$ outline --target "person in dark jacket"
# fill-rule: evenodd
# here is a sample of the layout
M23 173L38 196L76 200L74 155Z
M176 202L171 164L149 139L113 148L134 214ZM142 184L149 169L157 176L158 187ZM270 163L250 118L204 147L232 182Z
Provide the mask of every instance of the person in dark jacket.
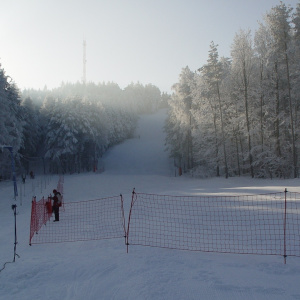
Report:
M54 213L55 217L54 223L55 222L59 221L59 208L61 205L62 201L62 197L60 193L61 192L58 192L55 188L53 191L54 196L52 197L53 201L53 204L52 209Z

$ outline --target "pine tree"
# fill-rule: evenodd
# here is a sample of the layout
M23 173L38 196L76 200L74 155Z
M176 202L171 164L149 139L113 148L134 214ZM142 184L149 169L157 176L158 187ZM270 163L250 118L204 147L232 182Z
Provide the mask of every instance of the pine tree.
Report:
M168 142L172 143L170 146L175 149L179 149L171 152L177 156L173 158L178 160L178 165L185 170L189 169L193 167L193 148L192 131L193 127L192 112L192 89L194 82L194 72L193 74L187 66L182 71L180 75L179 82L173 86L174 93L172 99L173 104L171 104L174 110L174 117L170 113L170 117L167 121L178 129L175 137L171 130L168 134ZM165 128L169 128L168 124Z
M216 148L218 148L218 131L217 126L216 119L220 119L221 142L223 150L224 160L225 173L225 177L228 178L229 174L228 172L227 153L226 147L225 128L224 120L223 116L224 112L224 101L222 98L221 91L222 81L224 77L223 68L222 64L219 60L219 57L217 47L219 45L215 45L212 41L210 45L209 57L206 65L199 69L202 75L208 86L208 92L206 93L206 97L211 104L214 109L214 123L216 139ZM217 166L217 176L219 176L219 171Z
M20 95L19 91L17 87L10 77L5 75L5 71L1 68L0 64L0 133L1 131L0 140L0 145L4 145L13 147L16 162L18 163L19 157L17 153L21 147L24 141L23 138L22 108L20 106ZM0 164L3 174L1 174L2 177L6 177L8 173L4 170L10 170L10 160L9 153L6 151L1 154L0 160Z
M278 67L282 66L285 70L285 92L286 96L285 96L289 109L289 123L290 131L287 127L287 131L289 134L291 143L290 144L292 158L293 176L296 178L298 174L297 160L296 145L295 137L294 108L292 96L292 87L291 82L290 63L289 48L291 40L291 28L290 21L292 8L288 7L281 1L280 4L272 8L270 12L266 16L266 22L271 34L273 42L272 45L273 53L276 54L277 58L278 65L276 65L276 71L279 72Z
M252 90L255 85L254 58L254 49L253 51L251 36L250 31L241 31L235 35L234 41L232 47L232 69L235 92L239 100L237 101L243 100L244 104L245 127L246 131L247 138L248 152L249 164L251 177L254 177L254 172L252 146L253 138L252 133L253 129L252 127L253 121L251 117L251 102L253 105L253 98L251 99Z

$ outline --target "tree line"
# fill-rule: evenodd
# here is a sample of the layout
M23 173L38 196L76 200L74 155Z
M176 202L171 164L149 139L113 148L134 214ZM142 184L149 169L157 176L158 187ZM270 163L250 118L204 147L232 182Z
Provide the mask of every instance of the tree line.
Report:
M166 143L171 155L179 166L186 171L190 170L202 176L240 176L248 173L251 177L275 177L294 178L299 176L299 159L300 141L299 137L300 119L300 2L295 9L281 2L265 15L254 34L249 30L241 30L236 33L231 48L231 58L219 57L217 44L211 42L207 62L193 73L188 67L183 68L178 83L174 84L172 97L169 101L170 108L165 127L167 135Z
M133 83L122 89L115 83L102 83L96 84L91 82L86 84L78 83L62 83L60 87L50 90L46 88L39 90L30 89L20 92L15 84L0 65L0 126L1 134L0 145L8 145L13 147L16 164L19 172L29 173L32 166L44 172L74 172L89 171L97 168L98 162L107 149L133 136L139 114L155 112L162 103L161 92L156 86L150 84L144 85L137 83ZM11 173L10 153L0 148L0 154L1 178L8 178Z

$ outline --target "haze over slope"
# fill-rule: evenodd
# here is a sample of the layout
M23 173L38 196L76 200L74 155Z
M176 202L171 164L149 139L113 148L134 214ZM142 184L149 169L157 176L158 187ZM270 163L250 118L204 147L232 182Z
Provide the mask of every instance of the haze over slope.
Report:
M126 174L147 175L145 174L154 175L170 175L171 162L166 151L164 151L165 135L163 131L164 122L166 114L166 110L164 109L153 115L143 115L139 121L135 136L133 139L128 140L108 151L108 153L104 156L105 168L105 172L108 174Z

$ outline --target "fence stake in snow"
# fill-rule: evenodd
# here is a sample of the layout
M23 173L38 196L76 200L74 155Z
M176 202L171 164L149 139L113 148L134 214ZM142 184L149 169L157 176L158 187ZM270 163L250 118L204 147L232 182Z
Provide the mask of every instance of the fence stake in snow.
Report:
M286 225L287 209L287 188L285 188L285 200L284 215L284 264L286 264L286 256L287 258L286 251Z
M15 262L15 258L16 256L20 257L19 256L16 252L17 238L17 231L16 216L16 211L17 205L13 204L15 205L12 205L12 208L14 212L14 227L15 225L14 232L14 255L13 262Z
M127 227L126 238L127 254L128 252L129 240L128 242L129 234L130 222L132 211L133 205L136 199L136 197L135 188L133 188L132 194L132 198L130 208L129 214Z

